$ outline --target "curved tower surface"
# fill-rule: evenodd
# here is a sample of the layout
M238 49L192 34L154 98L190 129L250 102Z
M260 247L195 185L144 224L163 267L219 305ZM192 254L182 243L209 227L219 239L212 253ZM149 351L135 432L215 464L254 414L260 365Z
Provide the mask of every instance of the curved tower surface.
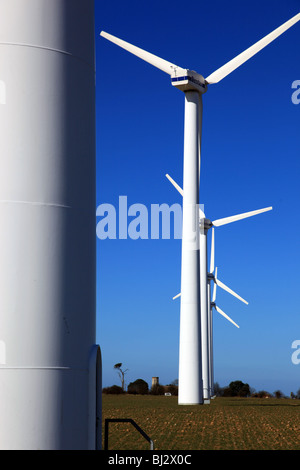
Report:
M100 393L101 366L100 349L95 343L96 329L96 318L95 145L94 0L0 0L0 352L0 449L94 449L100 446L97 428L101 411L101 404L97 397Z

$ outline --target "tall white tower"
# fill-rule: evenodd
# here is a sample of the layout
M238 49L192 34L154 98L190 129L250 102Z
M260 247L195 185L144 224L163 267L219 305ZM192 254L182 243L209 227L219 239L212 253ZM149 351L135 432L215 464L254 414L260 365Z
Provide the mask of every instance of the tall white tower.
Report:
M0 0L0 267L0 449L94 449L100 447L101 413L101 364L100 349L95 343L96 256L95 207L95 80L94 53L94 0Z

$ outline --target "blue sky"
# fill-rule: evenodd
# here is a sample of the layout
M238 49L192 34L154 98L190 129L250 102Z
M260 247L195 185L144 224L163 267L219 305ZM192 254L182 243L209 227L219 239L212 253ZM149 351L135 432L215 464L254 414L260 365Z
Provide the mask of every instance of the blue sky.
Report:
M281 390L287 395L300 389L300 366L292 363L292 342L300 339L299 272L300 196L300 161L299 140L300 106L292 103L293 82L300 79L300 26L299 22L265 49L218 84L210 86L204 98L200 201L205 207L206 216L212 220L273 205L273 211L216 229L216 262L220 279L249 301L248 307L219 288L216 303L240 326L239 330L214 311L214 379L223 387L233 380L242 380L257 390ZM189 2L186 9L181 1L96 1L97 181L97 205L108 202L118 208L119 196L128 196L128 205L139 203L146 205L181 203L181 197L164 176L168 172L181 186L183 175L183 142L184 94L172 86L167 75L99 36L101 29L185 68L189 68L207 76L300 11L300 0L281 1L273 0ZM113 365L121 361L127 369L126 383L142 378L150 384L152 376L158 376L163 385L178 379L178 359L180 302L171 300L180 290L181 240L108 240L97 241L97 340L101 346L103 358L103 386L121 384Z

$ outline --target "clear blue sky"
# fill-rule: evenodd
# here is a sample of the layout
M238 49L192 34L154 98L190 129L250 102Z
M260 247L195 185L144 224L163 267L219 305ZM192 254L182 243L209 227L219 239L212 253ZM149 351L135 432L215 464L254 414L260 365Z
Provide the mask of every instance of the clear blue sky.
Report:
M265 49L218 84L210 86L203 99L204 105L200 197L206 214L211 220L272 205L274 211L216 229L216 262L220 279L249 301L248 307L219 288L216 303L241 326L239 330L214 311L214 379L223 387L233 380L242 380L257 390L281 390L287 395L300 389L300 366L292 363L292 342L300 339L299 270L300 198L300 106L292 103L292 83L300 78L300 26L299 22ZM142 2L137 0L107 2L96 0L97 172L97 204L108 203L118 206L119 196L127 195L129 205L140 202L148 207L155 203L181 203L181 197L164 176L167 172L182 186L184 94L172 86L167 75L99 36L101 29L183 67L189 68L207 76L300 11L300 0L213 1L209 2L189 1L187 6L179 0ZM150 384L152 376L158 376L163 385L178 379L178 359L180 302L171 300L180 290L181 240L97 240L97 340L101 346L103 358L103 386L121 384L113 365L121 361L127 369L126 383L142 378Z

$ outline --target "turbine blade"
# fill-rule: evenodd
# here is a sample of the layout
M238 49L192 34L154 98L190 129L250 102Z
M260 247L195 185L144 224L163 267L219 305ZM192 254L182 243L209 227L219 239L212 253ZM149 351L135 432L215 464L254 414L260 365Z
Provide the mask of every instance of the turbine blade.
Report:
M214 227L212 227L211 247L211 251L210 266L210 273L212 274L214 270L215 251L214 234Z
M213 226L217 226L216 227L228 224L246 218L268 211L272 210L272 207L268 207L263 209L252 211L245 213L220 219L218 219L212 222Z
M226 314L217 306L215 306L215 308L219 314L221 314L223 316L229 321L233 324L238 328L240 327Z
M238 299L245 303L247 306L248 304L249 303L245 300L231 289L222 282L220 280L216 279L216 284L221 288L237 298Z
M212 84L217 83L252 57L269 44L282 34L300 20L300 13L299 13L272 32L240 54L217 70L207 77L206 80L207 83Z
M168 179L181 195L182 197L183 195L183 189L170 177L167 173L166 175L167 179Z
M214 279L215 283L214 281L213 293L212 302L215 302L216 298L217 281L217 268L216 266Z
M167 174L165 175L167 178L177 190L181 195L183 198L184 191L183 193L183 189L170 177L171 176ZM201 219L205 218L205 215L200 206L199 209L199 218Z
M181 296L181 293L177 294L177 295L173 297L173 301L174 300Z
M200 204L199 207L199 218L201 219L205 219L206 217L204 212L202 211L201 206Z
M166 73L170 75L177 69L179 73L184 70L176 65L146 51L112 35L103 31L100 34L100 35L110 41L124 49L140 58Z
M216 298L216 291L217 285L218 284L214 283L213 292L212 302L215 302Z

